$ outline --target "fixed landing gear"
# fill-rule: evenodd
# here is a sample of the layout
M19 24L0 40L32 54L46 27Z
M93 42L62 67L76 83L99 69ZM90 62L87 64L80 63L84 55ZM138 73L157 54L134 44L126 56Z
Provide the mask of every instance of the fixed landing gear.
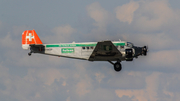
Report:
M28 53L29 56L33 55L32 54L32 51Z
M122 67L120 61L118 61L115 63L114 63L110 61L107 62L110 62L113 66L114 64L114 69L117 73L118 72L122 70Z
M120 63L121 62L116 62L114 65L114 70L118 72L121 71L122 67Z
M31 56L31 53L28 53L29 56Z

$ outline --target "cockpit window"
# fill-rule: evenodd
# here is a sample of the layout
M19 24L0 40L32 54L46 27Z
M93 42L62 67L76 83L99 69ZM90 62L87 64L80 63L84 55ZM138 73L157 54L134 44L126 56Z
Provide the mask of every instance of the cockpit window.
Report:
M129 47L133 47L133 44L131 42L127 42L127 46Z

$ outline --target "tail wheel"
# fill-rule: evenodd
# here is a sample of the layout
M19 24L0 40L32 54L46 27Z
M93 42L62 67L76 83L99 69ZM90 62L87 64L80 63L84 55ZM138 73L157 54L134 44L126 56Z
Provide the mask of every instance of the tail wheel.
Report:
M31 53L28 53L29 56L31 56Z
M28 54L30 57L33 52L31 51L28 53Z
M118 72L121 71L122 67L120 63L118 62L117 61L114 65L114 70Z

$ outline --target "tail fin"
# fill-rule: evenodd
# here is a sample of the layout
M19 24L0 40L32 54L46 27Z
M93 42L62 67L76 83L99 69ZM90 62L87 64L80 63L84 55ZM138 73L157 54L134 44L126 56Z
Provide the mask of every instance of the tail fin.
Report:
M27 30L23 32L22 35L22 48L27 50L31 47L28 45L35 44L43 44L38 36L35 31L36 30Z

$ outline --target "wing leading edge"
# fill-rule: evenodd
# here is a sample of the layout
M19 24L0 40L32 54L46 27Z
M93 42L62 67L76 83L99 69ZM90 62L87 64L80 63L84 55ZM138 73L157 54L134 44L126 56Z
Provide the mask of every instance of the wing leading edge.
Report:
M121 58L122 56L122 54L120 52L114 45L111 41L101 41L103 42L98 42L94 50L90 56L89 59L89 61L107 61L112 60L110 61L115 61Z

